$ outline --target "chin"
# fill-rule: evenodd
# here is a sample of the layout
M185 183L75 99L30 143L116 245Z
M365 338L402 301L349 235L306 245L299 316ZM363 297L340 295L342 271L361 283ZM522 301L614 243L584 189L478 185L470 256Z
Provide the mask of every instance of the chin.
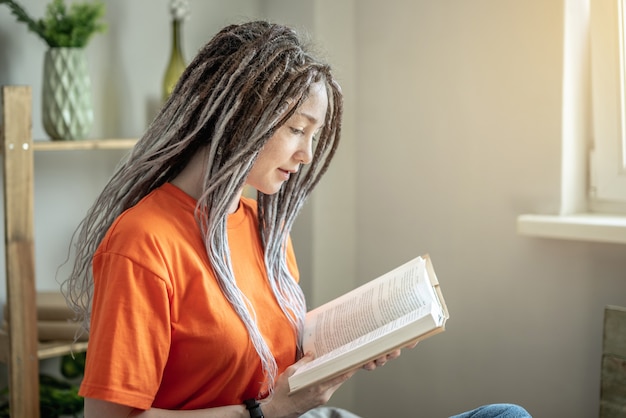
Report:
M272 189L270 190L262 191L263 194L268 195L272 195L276 194L281 190L279 189Z
M266 195L272 195L277 193L280 191L282 184L281 185L274 187L266 187L258 189L261 192Z

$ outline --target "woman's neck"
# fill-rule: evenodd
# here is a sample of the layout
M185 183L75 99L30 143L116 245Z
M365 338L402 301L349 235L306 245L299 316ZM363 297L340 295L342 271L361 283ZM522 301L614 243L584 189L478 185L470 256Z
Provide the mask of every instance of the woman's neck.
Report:
M178 175L173 179L170 182L177 187L196 200L200 198L204 191L204 175L206 156L206 149L202 149L194 155L188 163ZM233 213L237 210L242 192L241 188L235 195L229 209L229 213Z

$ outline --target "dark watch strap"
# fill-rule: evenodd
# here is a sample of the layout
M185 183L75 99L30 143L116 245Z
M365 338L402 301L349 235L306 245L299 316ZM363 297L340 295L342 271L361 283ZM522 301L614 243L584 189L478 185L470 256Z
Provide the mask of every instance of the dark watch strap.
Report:
M250 399L244 400L244 404L249 413L251 418L264 418L260 403L255 399L254 398Z

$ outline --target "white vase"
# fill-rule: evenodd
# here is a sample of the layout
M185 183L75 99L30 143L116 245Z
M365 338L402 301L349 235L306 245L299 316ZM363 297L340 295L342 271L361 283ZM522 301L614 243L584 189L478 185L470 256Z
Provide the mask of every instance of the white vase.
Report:
M87 138L93 123L93 109L91 95L91 86L85 52L83 48L50 48L45 52L43 79L42 113L44 129L53 140L78 140Z

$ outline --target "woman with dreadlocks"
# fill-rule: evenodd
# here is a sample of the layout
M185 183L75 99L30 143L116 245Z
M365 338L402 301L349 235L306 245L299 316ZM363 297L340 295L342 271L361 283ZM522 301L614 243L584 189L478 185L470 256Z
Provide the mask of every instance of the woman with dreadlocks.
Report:
M62 288L90 331L88 357L82 389L86 417L144 416L168 416L163 410L199 410L195 416L247 416L244 399L266 399L262 407L268 417L297 416L325 402L350 373L297 395L289 396L286 379L300 355L298 342L306 307L288 234L298 212L327 167L338 145L343 98L328 66L313 59L303 49L293 30L261 21L223 28L194 58L167 102L125 161L118 168L79 227L75 267ZM257 201L240 196L246 184L258 191Z
M298 272L289 236L296 215L326 169L335 152L339 139L343 96L328 67L305 52L293 30L261 21L225 27L201 50L183 74L173 92L149 128L111 178L78 229L74 270L62 288L89 333L89 350L80 394L85 397L85 418L146 417L282 417L313 416L355 417L342 409L319 408L354 371L289 396L287 377L311 358L301 353L299 342L305 310L304 297L298 283ZM400 355L397 350L363 367L369 371ZM241 196L245 184L257 190L257 200Z

